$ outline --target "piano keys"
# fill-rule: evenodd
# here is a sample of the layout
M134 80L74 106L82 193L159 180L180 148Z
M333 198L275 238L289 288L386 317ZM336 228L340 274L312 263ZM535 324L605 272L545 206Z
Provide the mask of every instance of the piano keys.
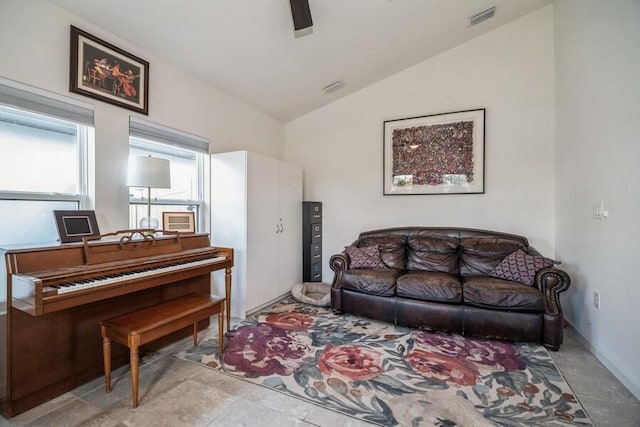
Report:
M0 289L0 368L0 408L6 417L13 416L102 375L102 352L99 321L195 292L211 293L211 271L225 270L225 288L227 300L227 329L230 321L231 271L233 264L233 248L211 248L208 234L158 235L152 239L110 239L43 247L5 250L5 268ZM185 330L150 345L147 350L155 350L193 332ZM126 364L129 359L125 349L114 349L113 360L116 366ZM199 327L206 327L209 322L202 322Z
M113 263L106 263L99 265L83 265L78 267L40 271L31 274L17 273L12 274L11 279L13 306L20 310L33 315L40 315L103 299L116 295L122 295L158 285L162 283L169 283L181 278L196 276L211 271L210 267L217 267L226 260L226 256L218 256L220 250L213 248L200 248L159 256L153 256Z

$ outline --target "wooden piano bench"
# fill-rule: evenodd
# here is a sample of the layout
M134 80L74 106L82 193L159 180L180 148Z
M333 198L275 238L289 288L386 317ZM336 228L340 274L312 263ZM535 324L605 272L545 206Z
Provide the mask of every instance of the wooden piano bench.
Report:
M133 407L138 407L138 385L139 363L138 350L140 346L193 324L193 338L194 346L197 346L197 323L218 313L219 355L223 350L223 342L225 298L206 294L190 294L185 296L167 301L141 310L122 315L100 322L103 345L103 351L106 391L111 392L111 340L130 347L130 358Z

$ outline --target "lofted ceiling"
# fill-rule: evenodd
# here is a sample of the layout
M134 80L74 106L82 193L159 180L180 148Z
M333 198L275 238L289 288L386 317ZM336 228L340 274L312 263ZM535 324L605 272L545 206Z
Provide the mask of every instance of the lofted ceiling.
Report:
M289 0L49 0L53 3L195 76L283 122L291 120L425 60L550 3L553 0L309 0L313 24L311 29L294 32ZM469 27L469 17L496 5L496 16L473 27ZM339 80L345 85L328 95L321 88Z

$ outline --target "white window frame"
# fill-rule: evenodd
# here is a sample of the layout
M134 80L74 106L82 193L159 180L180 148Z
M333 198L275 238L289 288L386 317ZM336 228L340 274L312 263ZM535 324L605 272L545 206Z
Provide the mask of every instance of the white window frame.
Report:
M63 120L77 125L77 143L79 170L77 193L14 191L0 190L0 199L7 200L42 201L67 201L76 202L78 209L90 209L89 160L90 141L93 141L94 131L94 108L91 104L23 84L15 81L0 77L0 105L21 112L40 115L53 120Z
M191 151L196 153L196 162L198 185L197 195L199 200L187 200L171 199L151 200L151 205L197 206L198 212L198 222L196 227L197 231L206 233L210 232L209 187L209 141L204 138L131 116L130 120L129 147L135 144L135 139L139 139L145 142L170 146ZM148 202L146 198L129 197L129 205L147 205Z

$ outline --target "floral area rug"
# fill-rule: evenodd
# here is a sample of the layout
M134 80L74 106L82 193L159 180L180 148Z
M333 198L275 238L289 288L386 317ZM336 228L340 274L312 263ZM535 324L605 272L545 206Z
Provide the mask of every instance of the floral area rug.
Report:
M217 338L208 339L197 347L181 352L177 356L278 391L369 422L384 425L431 426L525 426L538 425L571 426L592 424L545 348L539 345L467 338L457 335L427 332L347 315L333 315L330 309L301 304L290 300L284 300L246 319L226 340L226 346L222 361L218 359Z

